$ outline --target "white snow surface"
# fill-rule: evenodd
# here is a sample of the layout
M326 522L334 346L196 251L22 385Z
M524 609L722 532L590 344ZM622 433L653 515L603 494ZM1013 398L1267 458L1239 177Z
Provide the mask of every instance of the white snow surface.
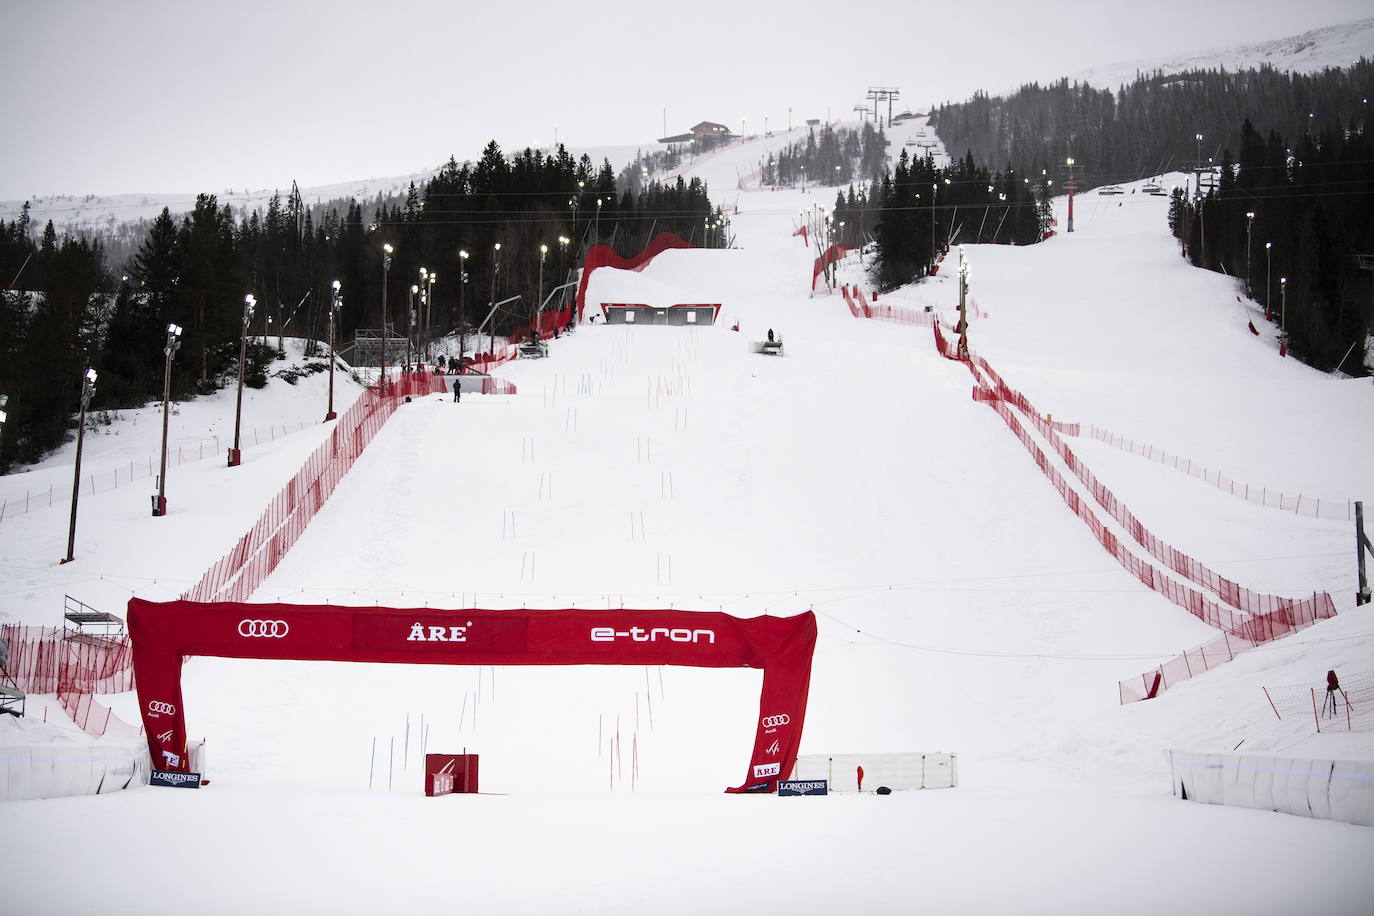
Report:
M820 625L802 753L957 752L958 789L807 799L721 795L740 780L757 714L758 672L677 668L462 668L192 659L183 672L189 731L208 738L210 786L196 792L151 790L4 805L8 912L369 912L442 907L505 913L813 913L939 910L952 913L1369 912L1374 830L1173 798L1164 748L1343 759L1374 759L1374 734L1315 732L1311 720L1275 719L1260 687L1322 682L1328 667L1353 674L1374 668L1374 618L1355 608L1351 525L1253 506L1181 474L1080 438L1071 444L1154 532L1251 588L1295 596L1330 589L1342 613L1142 703L1118 706L1117 684L1217 633L1137 582L1101 549L994 412L971 400L968 370L935 355L929 329L852 318L839 295L810 292L812 254L793 233L799 209L834 198L828 190L737 192L736 250L668 251L640 272L594 272L587 302L721 302L719 324L701 329L586 325L552 343L551 357L501 366L518 395L422 398L397 411L253 600L443 608L667 607L783 616L814 608ZM1165 203L1127 187L1123 198L1079 196L1075 231L1033 247L969 246L973 291L988 316L972 323L971 346L1054 419L1096 424L1286 491L1356 499L1374 492L1374 389L1369 380L1335 380L1278 355L1274 334L1226 277L1190 268L1167 233ZM62 592L115 612L131 593L164 601L183 590L241 535L326 430L249 451L240 469L203 461L169 479L170 516L148 518L146 491L83 501L78 562L61 567L65 512L0 522L1 614L33 624L59 622ZM483 796L422 798L420 750L480 753ZM879 300L948 312L958 294L946 272ZM784 358L749 353L770 327L785 336ZM841 279L863 283L857 254L841 264ZM133 722L134 696L104 698Z
M1157 59L1119 62L1091 68L1068 75L1069 79L1115 90L1142 75L1179 73L1193 70L1224 69L1232 72L1269 66L1281 71L1312 73L1328 68L1345 67L1362 57L1374 57L1374 17L1265 41L1236 45L1220 46L1193 53ZM1122 27L1139 28L1143 23L1125 23ZM1151 19L1151 14L1145 13L1143 19Z

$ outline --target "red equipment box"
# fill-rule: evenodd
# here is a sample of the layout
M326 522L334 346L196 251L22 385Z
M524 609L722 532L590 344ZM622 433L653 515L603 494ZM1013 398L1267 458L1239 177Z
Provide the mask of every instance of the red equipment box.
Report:
M425 754L425 796L432 797L455 793L478 793L478 754Z

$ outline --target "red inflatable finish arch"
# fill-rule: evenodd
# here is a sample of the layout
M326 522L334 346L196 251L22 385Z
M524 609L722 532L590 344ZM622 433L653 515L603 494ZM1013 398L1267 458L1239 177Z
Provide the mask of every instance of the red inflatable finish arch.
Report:
M796 759L808 698L810 670L818 630L812 611L793 617L738 618L721 613L672 610L448 610L174 601L160 604L133 598L128 615L139 704L155 768L184 771L189 767L180 674L183 656L469 665L674 665L715 668L740 667L764 669L758 726L745 781L727 792L772 791L790 772Z

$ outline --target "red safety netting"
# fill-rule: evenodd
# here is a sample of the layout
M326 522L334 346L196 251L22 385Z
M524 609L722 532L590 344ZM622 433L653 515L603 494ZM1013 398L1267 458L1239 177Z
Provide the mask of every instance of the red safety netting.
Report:
M132 651L128 637L108 638L77 634L51 627L30 627L6 624L0 627L0 638L8 644L9 656L6 670L19 688L27 693L52 693L81 729L98 738L117 724L134 731L115 717L111 711L93 698L93 693L117 693L134 689Z
M490 394L511 395L518 393L515 384L503 379L487 377L482 380L482 394L486 395Z
M689 248L697 247L670 232L661 232L639 253L628 259L620 256L610 246L599 244L594 246L589 250L584 263L576 300L577 318L581 322L585 304L585 293L592 272L600 267L609 266L619 269L639 271L658 254L670 249Z
M1329 594L1322 593L1303 600L1275 598L1279 605L1274 611L1248 616L1241 615L1213 601L1205 595L1170 578L1146 561L1134 555L1114 533L1096 517L1090 506L1058 471L1018 419L1014 410L990 388L978 387L974 389L974 399L986 402L999 414L1031 454L1037 464L1060 493L1066 504L1082 520L1102 546L1129 572L1145 585L1210 625L1226 631L1233 639L1248 644L1266 642L1323 618L1335 615L1334 603ZM1191 660L1181 657L1180 664L1188 667ZM1225 654L1222 650L1216 650L1214 656Z
M518 345L506 345L491 351L480 352L471 357L467 364L471 370L484 374L488 374L492 368L517 358L519 354Z
M1282 493L1276 489L1239 482L1225 476L1219 471L1213 471L1190 459L1168 453L1151 445L1137 443L1097 426L1091 426L1086 434L1113 447L1174 468L1230 494L1253 504L1292 512L1306 517L1353 521L1355 516L1354 501L1316 497L1299 494L1295 496Z
M1355 675L1341 674L1334 685L1329 681L1314 685L1262 688L1276 715L1279 719L1312 718L1317 732L1374 731L1374 672L1364 672Z
M1068 446L1056 428L1065 425L1047 422L1022 394L1009 388L981 357L974 356L972 361L995 381L991 391L977 396L982 401L993 395L1016 406L1045 439L1106 512L1125 529L1128 534L1152 556L1183 577L1213 592L1228 605L1249 614L1266 614L1293 607L1293 600L1252 591L1223 576L1154 535L1106 486L1102 484Z
M870 304L856 284L851 291L848 283L841 286L842 293L853 316L916 326L935 326L939 320L937 313L911 307ZM969 310L969 318L985 318L989 315L977 305L976 301L970 300ZM937 331L937 348L939 336Z
M870 319L915 326L931 326L938 320L935 312L930 312L908 307L870 304L860 289L856 287L854 293L863 316Z
M121 461L118 465L100 470L88 470L81 476L80 493L93 495L108 492L158 474L160 455L148 455L142 460ZM53 506L69 506L71 498L70 488L51 485L43 490L25 489L22 496L17 492L0 496L0 520ZM201 442L169 447L167 454L168 468L224 454L231 443L214 435ZM313 421L243 431L241 438L242 447L246 449L264 442L274 441L313 425Z
M950 334L956 333L941 321L937 319L932 325L935 346L938 353L946 359L963 362L958 353L957 344L946 337L944 331L948 330Z
M461 665L678 665L707 668L755 668L763 671L758 720L745 780L729 792L771 791L794 767L804 722L817 629L812 611L794 616L740 618L720 613L665 609L453 610L275 604L169 602L159 604L135 598L129 602L128 620L133 641L140 710L155 767L184 771L189 770L181 679L183 657L196 655L236 658Z
M277 495L250 530L181 597L192 601L243 600L267 577L293 545L367 445L406 397L446 391L443 377L417 371L387 382L383 391L371 387L338 419L333 433Z
M1060 435L1073 435L1078 425L1046 421L1024 396L1010 388L984 359L975 356L963 361L975 378L974 399L989 404L1019 438L1072 511L1087 525L1102 546L1143 584L1223 632L1221 636L1134 679L1118 683L1121 703L1152 698L1174 682L1194 676L1234 657L1234 653L1288 634L1336 614L1334 602L1328 593L1314 593L1310 599L1297 600L1261 594L1240 587L1155 537L1101 484L1063 442ZM1176 572L1213 590L1232 606L1249 612L1249 616L1235 613L1196 590L1175 581L1129 551L1121 540L1095 516L1088 504L1050 462L1033 437L1018 420L1017 409L1024 414L1113 518L1139 543ZM937 351L948 359L960 360L938 321L932 325Z
M841 291L844 299L853 317L860 318L867 317L850 292L850 288L848 284L842 284Z
M828 265L842 259L848 251L853 250L856 246L834 243L815 259L813 268L812 289L814 290L817 279Z
M266 509L256 525L183 596L247 596L273 570L380 427L406 397L446 391L443 377L416 371L368 390L338 420L331 438L318 449ZM129 728L91 696L96 693L116 693L135 689L129 638L112 639L68 633L59 629L5 626L0 629L10 648L9 672L23 691L55 694L77 725L96 737L119 725ZM484 394L490 381L494 394L503 382L484 379Z
M571 304L567 308L542 312L534 323L518 328L514 333L514 339L519 340L528 339L533 331L541 339L550 339L568 327L574 316L574 310Z

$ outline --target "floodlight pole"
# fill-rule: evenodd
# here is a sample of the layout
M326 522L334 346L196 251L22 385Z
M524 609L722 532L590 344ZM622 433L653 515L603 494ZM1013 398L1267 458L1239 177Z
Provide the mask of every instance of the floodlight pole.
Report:
M81 497L81 446L85 444L85 413L91 405L91 397L95 392L95 369L87 369L81 379L81 415L77 423L77 466L71 477L71 524L67 529L67 557L62 563L69 563L76 558L77 532L77 497Z
M1365 552L1374 555L1374 546L1364 531L1364 522L1363 501L1355 501L1356 541L1358 577L1358 587L1356 599L1357 606L1371 603L1371 590L1366 574L1366 567Z
M437 279L437 272L431 270L428 276L428 287L423 298L423 316L420 334L420 346L424 353L416 359L430 361L430 347L432 330L433 300L433 287Z
M1286 287L1287 277L1280 277L1281 293L1280 329L1285 335L1287 334L1286 317Z
M1272 270L1271 251L1272 253L1272 241L1266 241L1265 245L1266 259L1266 287L1264 303L1267 317L1271 312Z
M391 264L391 256L394 250L393 246L388 243L383 246L384 257L383 268L383 292L381 308L381 327L382 341L381 354L379 360L379 373L378 390L381 395L385 393L387 334L386 322L387 318L387 294L389 271Z
M540 253L538 277L538 295L535 302L540 303L540 310L542 310L543 304L543 273L545 258L548 251L548 245L540 243ZM539 335L538 322L540 313L536 312L535 319L535 326L531 328L537 338Z
M1066 184L1066 189L1068 194L1067 213L1067 227L1066 231L1070 233L1074 232L1074 197L1076 190L1076 184L1073 177L1073 171L1075 167L1075 160L1071 157L1067 157L1067 166L1069 173L1069 178Z
M491 299L493 303L492 315L499 304L495 301L497 278L500 266L499 255L501 247L501 242L495 242L493 249L493 265L491 277ZM489 335L489 355L494 359L494 322ZM479 330L479 344L480 342L480 328ZM488 319L492 318L490 313Z
M242 324L240 356L237 387L234 444L228 451L227 466L232 467L240 466L241 461L240 433L241 423L241 412L246 352L246 338L256 301L253 295L249 294L245 296Z
M415 294L420 291L420 287L413 283L409 291L407 314L407 332L406 365L407 370L409 370L411 359L411 343L415 325ZM424 267L420 269L424 272Z
M154 500L152 515L156 517L166 516L165 482L167 463L167 447L169 416L170 386L170 376L173 358L180 346L183 329L174 323L167 326L167 336L164 348L165 362L164 385L163 424L160 469L158 480L158 493Z
M327 412L325 422L338 418L333 405L334 389L335 347L336 319L342 305L342 298L340 292L341 282L335 279L332 284L333 294L331 299L329 317L330 352L328 400Z
M1247 222L1246 265L1245 290L1247 297L1252 297L1251 272L1251 239L1252 235L1253 221L1256 215L1254 211L1249 211L1245 214Z
M964 252L962 244L959 250L960 259L959 272L960 284L959 288L960 296L959 305L960 319L958 328L959 336L957 354L960 359L967 361L969 357L967 334L968 325L967 316L967 299L970 270Z
M460 249L459 253L459 310L458 314L459 346L458 361L460 375L462 371L466 345L465 308L465 288L469 278L466 269L466 262L470 255L466 250Z

